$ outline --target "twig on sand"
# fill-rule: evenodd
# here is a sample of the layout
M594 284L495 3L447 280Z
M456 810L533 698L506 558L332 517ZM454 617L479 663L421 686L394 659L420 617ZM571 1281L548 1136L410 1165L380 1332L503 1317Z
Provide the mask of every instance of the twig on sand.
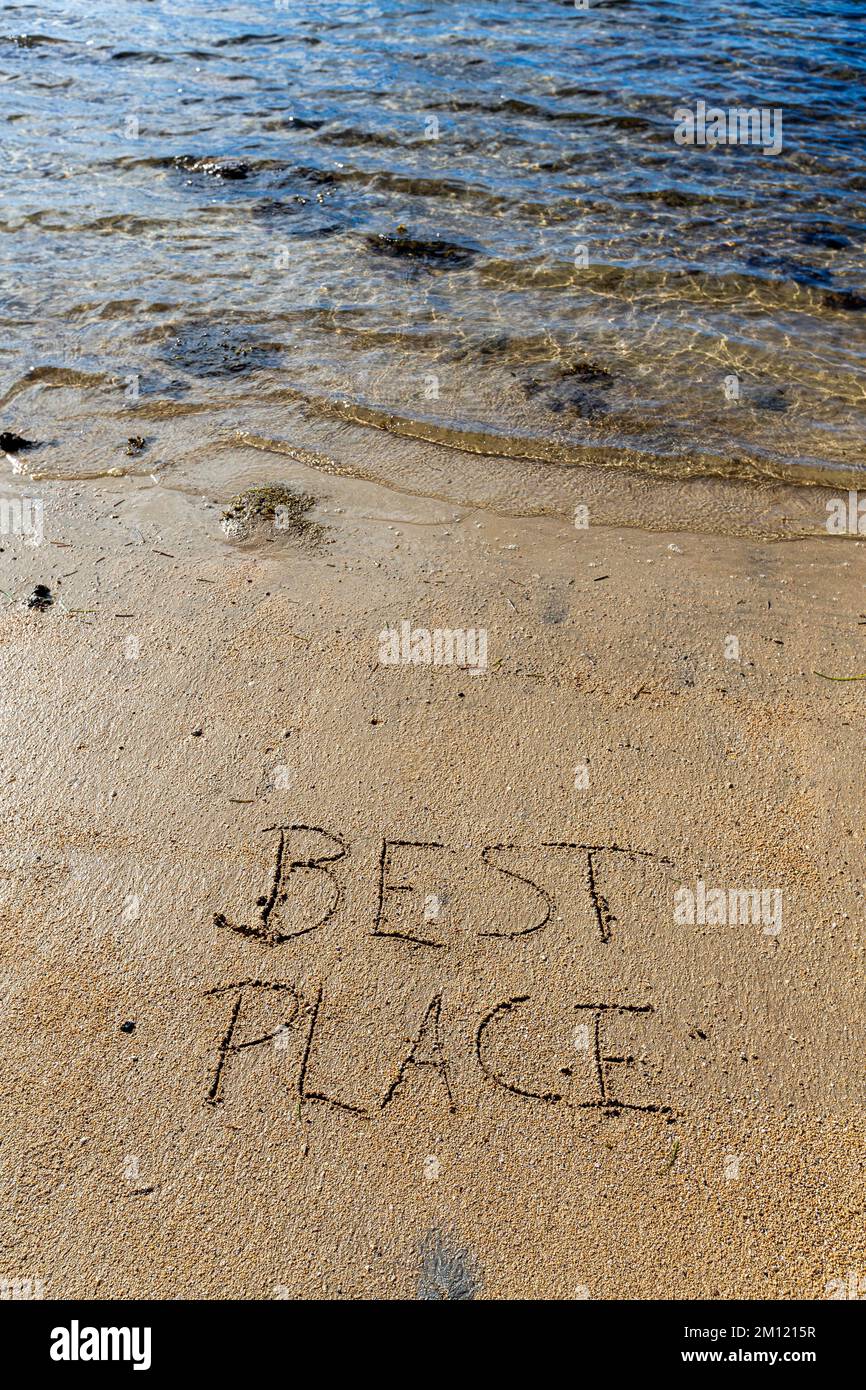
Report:
M866 680L866 674L850 676L835 676L829 675L813 669L813 674L827 680L844 682L851 681Z
M660 1171L663 1173L671 1170L676 1160L680 1146L680 1141L676 1139L673 1143L667 1160Z

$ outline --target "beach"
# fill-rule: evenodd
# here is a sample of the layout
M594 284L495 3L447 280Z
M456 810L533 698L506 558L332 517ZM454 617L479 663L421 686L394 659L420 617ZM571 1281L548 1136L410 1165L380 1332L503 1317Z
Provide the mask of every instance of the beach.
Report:
M3 716L0 991L0 1302L62 1300L59 1360L106 1341L100 1358L159 1364L208 1373L207 1356L285 1354L278 1309L229 1309L228 1301L567 1300L651 1304L649 1341L628 1309L605 1344L664 1371L686 1327L729 1328L736 1361L763 1303L865 1298L862 713L866 683L866 547L862 16L851 0L735 0L699 11L687 0L417 0L291 0L112 0L0 6L0 111L7 140L0 222L0 706ZM222 1303L223 1336L192 1334L190 1300ZM814 1332L817 1317L794 1308L768 1319L782 1340ZM837 1324L819 1348L822 1370L841 1347Z
M5 784L2 1154L5 1268L59 1298L831 1298L863 1264L862 1049L862 910L858 684L820 679L859 670L862 543L811 538L785 542L574 524L568 516L518 517L332 475L255 451L259 482L314 499L300 531L255 518L254 534L227 536L220 520L229 500L167 493L145 478L105 478L87 487L43 484L45 543L4 542L8 593L0 624L7 749ZM484 669L415 660L383 663L382 633L407 621L418 632L485 630ZM711 920L706 897L713 886L768 892L747 920ZM37 582L49 588L50 607L26 607Z

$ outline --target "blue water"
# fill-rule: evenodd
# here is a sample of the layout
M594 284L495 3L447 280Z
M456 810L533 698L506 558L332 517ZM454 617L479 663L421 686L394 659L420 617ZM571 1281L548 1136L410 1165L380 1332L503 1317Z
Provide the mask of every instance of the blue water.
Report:
M808 478L862 468L866 427L866 296L862 268L866 223L865 4L842 0L610 1L581 10L557 0L287 3L50 2L0 6L0 109L3 119L0 387L4 425L47 440L58 472L104 464L113 422L139 409L152 422L192 421L202 450L232 426L276 433L290 408L293 437L348 408L372 431L396 429L498 455L676 470ZM755 106L783 112L782 151L774 156L747 144L706 149L674 142L674 110L702 101L722 108Z

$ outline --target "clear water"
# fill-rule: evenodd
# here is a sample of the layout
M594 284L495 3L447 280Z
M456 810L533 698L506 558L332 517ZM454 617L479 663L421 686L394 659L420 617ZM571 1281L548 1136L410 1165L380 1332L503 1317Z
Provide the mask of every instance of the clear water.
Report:
M579 11L570 0L397 0L219 4L180 0L49 0L39 5L0 4L0 110L3 118L0 391L2 426L45 442L26 465L70 478L120 467L207 474L207 460L237 434L326 454L341 443L373 473L378 450L403 449L407 476L422 439L496 460L634 468L654 474L849 480L863 467L866 429L866 292L862 271L866 216L866 8L861 0L606 0ZM674 143L674 110L697 103L782 109L783 151L774 156L748 146L708 149ZM119 447L133 433L149 439L143 463L130 462Z

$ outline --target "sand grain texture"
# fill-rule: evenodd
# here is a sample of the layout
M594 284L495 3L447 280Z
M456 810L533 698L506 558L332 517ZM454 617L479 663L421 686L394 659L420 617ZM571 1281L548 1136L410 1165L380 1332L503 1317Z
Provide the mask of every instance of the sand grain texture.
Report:
M505 518L294 467L285 474L319 497L316 544L281 535L235 545L220 534L218 501L160 492L138 477L68 491L46 483L46 545L6 544L0 658L5 729L0 1040L2 1272L44 1279L49 1296L196 1298L826 1298L828 1282L864 1268L862 686L826 683L812 673L862 669L863 547L815 540L777 544ZM380 664L377 634L405 618L417 626L487 629L488 673ZM709 884L781 889L783 927L676 925L672 894L701 877ZM377 927L382 838L428 844L393 850ZM50 586L56 603L36 613L22 604L36 582ZM346 849L327 876L306 862ZM741 660L724 659L727 635L739 636Z

